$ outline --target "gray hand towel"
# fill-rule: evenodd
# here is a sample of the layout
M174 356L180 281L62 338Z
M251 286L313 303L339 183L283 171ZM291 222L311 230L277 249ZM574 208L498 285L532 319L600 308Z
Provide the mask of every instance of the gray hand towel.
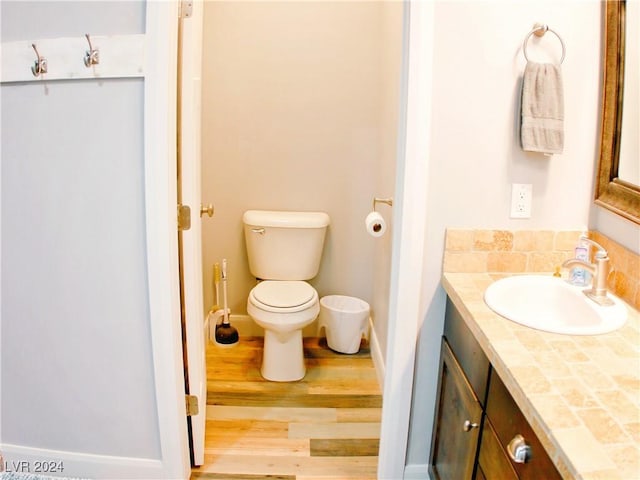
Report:
M521 125L521 141L523 150L548 154L557 154L563 152L564 134L563 126L564 112L564 107L562 77L559 65L527 62L525 69L522 88Z

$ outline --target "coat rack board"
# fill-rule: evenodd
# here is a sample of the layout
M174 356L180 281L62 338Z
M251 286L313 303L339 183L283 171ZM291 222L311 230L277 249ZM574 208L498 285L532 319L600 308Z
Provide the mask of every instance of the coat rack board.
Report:
M73 79L87 79L140 77L144 76L145 60L145 34L105 36L95 36L88 34L83 36L8 42L2 43L0 52L1 58L0 83Z

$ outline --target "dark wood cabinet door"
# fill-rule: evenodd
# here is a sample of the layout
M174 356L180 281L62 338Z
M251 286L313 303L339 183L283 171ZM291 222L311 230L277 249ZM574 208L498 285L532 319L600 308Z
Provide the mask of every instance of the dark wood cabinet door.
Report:
M482 471L482 475L489 479L512 480L517 480L518 477L511 464L509 459L506 454L502 449L489 419L485 418L481 439L481 443L478 462L478 471Z
M495 452L501 451L505 461L509 464L520 480L561 480L561 476L536 435L495 370L491 375L487 402L485 428L491 425L496 445ZM525 463L515 463L508 455L508 443L517 435L521 435L530 449L531 458ZM482 467L486 476L491 477L487 466L483 464ZM495 455L486 456L480 453L480 462L485 458L495 457ZM481 448L485 449L485 438L484 433L482 440L483 444Z
M460 313L453 304L449 298L447 302L444 331L444 336L459 365L464 373L464 375L471 386L480 404L484 406L487 388L488 375L490 368L490 363L483 351L480 345L467 326L465 321Z
M463 480L472 479L482 417L482 409L479 403L446 341L443 340L442 345L440 369L440 376L434 433L432 440L430 467L432 477L442 480Z

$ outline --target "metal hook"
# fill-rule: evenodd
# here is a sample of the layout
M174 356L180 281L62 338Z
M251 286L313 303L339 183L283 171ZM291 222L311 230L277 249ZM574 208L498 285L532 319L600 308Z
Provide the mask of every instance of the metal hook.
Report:
M84 34L87 40L89 45L89 49L86 53L84 59L84 63L86 67L91 67L91 66L99 64L99 50L93 48L91 42L89 34Z
M47 61L44 57L40 56L35 44L32 44L32 48L33 48L36 54L37 59L34 64L31 68L33 75L37 77L48 72Z

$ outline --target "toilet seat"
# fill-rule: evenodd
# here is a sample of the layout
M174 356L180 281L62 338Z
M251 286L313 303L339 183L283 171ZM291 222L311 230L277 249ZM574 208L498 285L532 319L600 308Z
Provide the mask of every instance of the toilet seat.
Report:
M251 290L249 297L249 301L256 307L262 310L275 313L293 313L302 311L309 308L318 302L318 295L315 289L309 283L302 281L287 281L267 280L261 282Z

